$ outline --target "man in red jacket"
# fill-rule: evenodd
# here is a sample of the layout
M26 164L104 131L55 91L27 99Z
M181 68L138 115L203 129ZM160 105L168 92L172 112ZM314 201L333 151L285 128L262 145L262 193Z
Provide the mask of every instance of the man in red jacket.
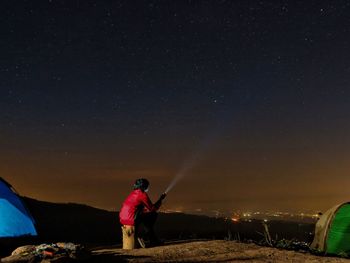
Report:
M125 227L134 226L136 235L140 233L140 226L142 223L145 233L149 236L150 245L152 246L160 244L160 242L156 236L154 232L154 225L156 221L157 217L157 210L161 207L162 201L166 196L165 192L162 194L157 202L153 204L147 194L149 185L148 179L141 178L136 180L132 191L123 203L119 213L120 223ZM138 238L139 243L143 247L145 246L143 240L140 238Z

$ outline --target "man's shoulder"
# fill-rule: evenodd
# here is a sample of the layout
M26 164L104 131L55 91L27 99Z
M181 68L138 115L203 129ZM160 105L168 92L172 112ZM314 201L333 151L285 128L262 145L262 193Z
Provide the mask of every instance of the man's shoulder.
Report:
M147 194L139 189L135 189L137 190L133 190L132 194L131 192L132 195L141 196L147 196Z

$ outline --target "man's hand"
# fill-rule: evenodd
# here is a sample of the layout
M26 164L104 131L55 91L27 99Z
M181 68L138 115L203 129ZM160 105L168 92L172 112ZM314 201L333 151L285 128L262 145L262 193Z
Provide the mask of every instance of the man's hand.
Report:
M165 193L164 193L160 196L160 200L166 199L164 198L168 195Z
M162 201L166 196L168 194L164 193L162 194L161 195L159 199L155 204L156 209L159 209L160 205L161 207Z

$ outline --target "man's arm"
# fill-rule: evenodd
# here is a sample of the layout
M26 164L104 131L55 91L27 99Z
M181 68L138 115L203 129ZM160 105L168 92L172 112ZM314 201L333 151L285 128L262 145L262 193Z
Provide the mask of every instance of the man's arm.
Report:
M146 193L145 192L142 198L142 202L147 209L152 212L157 211L160 207L162 203L162 201L166 196L166 194L164 193L160 196L159 200L154 204L153 204Z
M150 211L151 212L153 212L157 210L157 209L153 203L152 203L150 199L146 193L142 193L141 200L146 209Z
M166 193L163 193L155 204L154 206L155 206L157 210L159 209L162 203L162 200L166 197Z

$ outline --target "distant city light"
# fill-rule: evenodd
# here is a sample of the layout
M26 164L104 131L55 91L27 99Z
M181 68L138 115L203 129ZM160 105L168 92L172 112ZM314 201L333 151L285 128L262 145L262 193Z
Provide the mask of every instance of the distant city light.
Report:
M239 222L239 218L234 218L236 217L230 219L234 222Z

